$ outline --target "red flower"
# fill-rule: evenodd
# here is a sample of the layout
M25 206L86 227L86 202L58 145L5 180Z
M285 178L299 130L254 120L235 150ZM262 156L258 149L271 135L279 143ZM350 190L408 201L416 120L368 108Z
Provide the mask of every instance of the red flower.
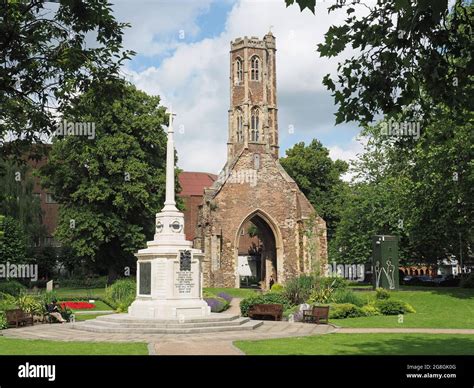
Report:
M95 308L95 304L90 303L86 302L61 302L60 304L62 308L68 307L69 308L74 310L85 309L91 309Z

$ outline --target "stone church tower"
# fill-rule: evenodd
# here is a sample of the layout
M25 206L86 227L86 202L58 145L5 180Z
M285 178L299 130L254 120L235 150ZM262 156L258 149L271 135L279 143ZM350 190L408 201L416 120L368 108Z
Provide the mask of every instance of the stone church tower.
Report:
M203 202L200 207L194 245L205 252L204 272L204 285L218 287L240 287L243 273L247 275L250 268L253 281L257 280L266 289L272 276L274 282L283 283L288 279L302 273L309 273L320 269L327 261L326 223L316 212L292 178L286 173L279 162L276 79L276 52L275 37L269 32L263 39L243 37L231 42L230 59L230 104L228 126L228 147L227 162L214 184L205 190ZM243 256L239 249L240 238L250 227L258 237L259 244L249 247L248 256Z

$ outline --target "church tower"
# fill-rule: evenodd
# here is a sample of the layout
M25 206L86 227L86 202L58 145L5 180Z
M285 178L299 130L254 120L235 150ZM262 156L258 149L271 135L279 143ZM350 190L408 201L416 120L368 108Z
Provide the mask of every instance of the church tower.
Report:
M276 78L275 55L276 51L275 38L270 31L262 40L255 37L238 38L231 43L230 60L230 98L228 148L228 161L232 160L242 149L249 149L254 152L271 154L274 158L278 159L278 137L276 87Z
M212 186L204 190L203 200L200 205L194 242L194 247L202 250L206 256L203 262L203 281L206 286L219 287L238 287L257 283L262 289L268 289L273 282L284 284L287 280L304 273L322 271L327 260L326 224L279 162L276 83L276 53L275 38L270 32L261 39L250 37L238 38L230 43L230 108L228 112L228 149L227 162Z

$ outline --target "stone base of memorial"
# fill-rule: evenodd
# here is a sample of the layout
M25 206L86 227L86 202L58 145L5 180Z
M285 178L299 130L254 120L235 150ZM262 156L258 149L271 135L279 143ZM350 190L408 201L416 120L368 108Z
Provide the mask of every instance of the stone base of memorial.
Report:
M202 278L201 263L204 257L201 251L191 248L191 243L184 240L176 241L176 245L170 244L174 239L169 238L166 245L156 243L152 241L148 243L148 248L139 251L136 255L138 259L137 266L137 295L136 299L129 308L129 315L135 318L154 319L173 319L180 320L188 318L203 317L210 315L210 308L202 298Z

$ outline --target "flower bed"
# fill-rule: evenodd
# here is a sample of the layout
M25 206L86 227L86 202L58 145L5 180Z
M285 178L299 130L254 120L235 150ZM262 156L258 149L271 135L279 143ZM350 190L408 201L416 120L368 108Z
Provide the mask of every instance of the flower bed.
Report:
M66 302L61 302L60 304L62 308L66 308L66 307L74 310L91 309L95 308L97 306L96 305L91 303L85 302L75 302L70 301Z

